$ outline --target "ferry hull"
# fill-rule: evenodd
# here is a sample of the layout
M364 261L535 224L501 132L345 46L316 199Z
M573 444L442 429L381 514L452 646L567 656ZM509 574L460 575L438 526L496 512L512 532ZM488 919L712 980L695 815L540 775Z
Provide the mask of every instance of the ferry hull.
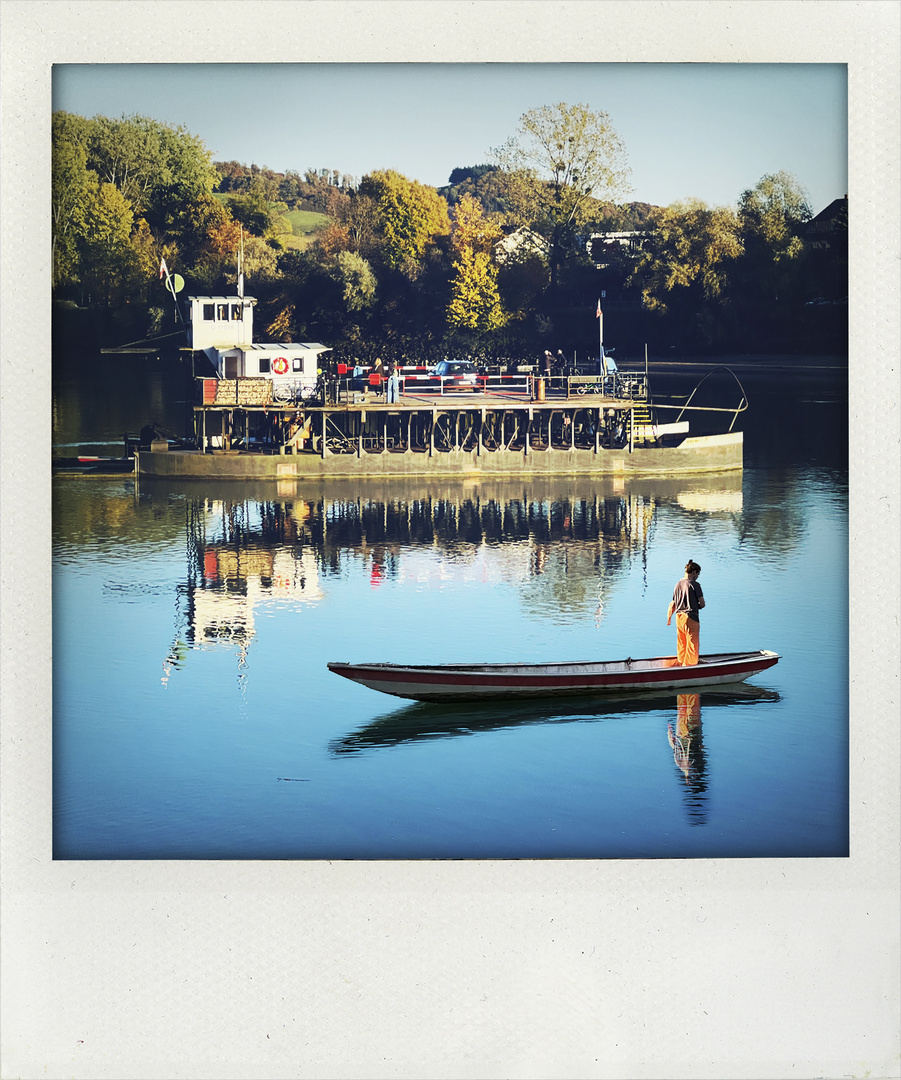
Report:
M741 432L684 439L679 445L668 447L636 446L632 451L582 448L517 451L450 451L330 453L264 454L256 452L220 451L205 453L199 451L137 452L136 474L147 479L224 480L280 480L334 478L408 477L438 475L461 475L489 477L643 475L658 476L739 470L743 467L743 441Z

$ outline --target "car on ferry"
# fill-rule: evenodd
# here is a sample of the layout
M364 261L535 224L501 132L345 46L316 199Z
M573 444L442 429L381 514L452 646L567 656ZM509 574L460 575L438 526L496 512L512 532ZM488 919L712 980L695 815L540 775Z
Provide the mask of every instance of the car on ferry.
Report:
M444 391L459 390L479 391L478 377L478 368L470 361L445 360L440 362L429 372L431 376L440 378L442 387Z

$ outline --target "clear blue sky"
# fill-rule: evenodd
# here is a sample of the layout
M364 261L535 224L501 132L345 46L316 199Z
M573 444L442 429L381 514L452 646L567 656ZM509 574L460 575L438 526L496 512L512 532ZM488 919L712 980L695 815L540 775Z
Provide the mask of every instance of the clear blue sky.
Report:
M793 174L807 191L814 214L847 192L847 92L845 66L833 64L496 64L184 64L59 65L53 68L53 107L86 116L140 114L182 125L202 138L217 160L235 160L280 171L328 168L359 177L378 168L393 168L424 183L441 187L454 167L490 161L490 151L515 133L519 117L530 108L562 101L605 110L624 143L632 171L632 199L662 206L692 196L714 205L731 205L765 174L783 170Z

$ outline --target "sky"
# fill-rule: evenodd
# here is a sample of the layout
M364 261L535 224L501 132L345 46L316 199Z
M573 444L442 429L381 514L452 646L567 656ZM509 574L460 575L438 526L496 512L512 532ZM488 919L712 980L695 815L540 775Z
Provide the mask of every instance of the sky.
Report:
M794 175L806 191L814 214L847 193L847 84L844 64L596 64L584 63L380 64L64 64L53 68L53 107L85 116L138 114L185 127L204 141L216 160L234 160L279 171L327 168L356 177L387 167L426 184L442 187L455 167L491 162L491 150L515 135L521 114L535 107L563 102L605 111L624 144L631 169L632 190L626 199L662 205L693 196L711 205L732 205L764 175L784 170Z

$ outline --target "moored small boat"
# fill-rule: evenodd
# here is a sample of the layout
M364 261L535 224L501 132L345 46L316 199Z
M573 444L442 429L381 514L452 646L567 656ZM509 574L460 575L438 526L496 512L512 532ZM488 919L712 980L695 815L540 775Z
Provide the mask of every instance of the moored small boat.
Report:
M375 690L402 698L442 703L556 696L586 696L658 689L681 691L740 682L776 664L781 657L768 649L751 652L702 655L697 665L679 666L673 657L663 657L600 662L529 664L476 664L404 665L385 663L352 664L345 662L329 662L327 666L334 673Z

